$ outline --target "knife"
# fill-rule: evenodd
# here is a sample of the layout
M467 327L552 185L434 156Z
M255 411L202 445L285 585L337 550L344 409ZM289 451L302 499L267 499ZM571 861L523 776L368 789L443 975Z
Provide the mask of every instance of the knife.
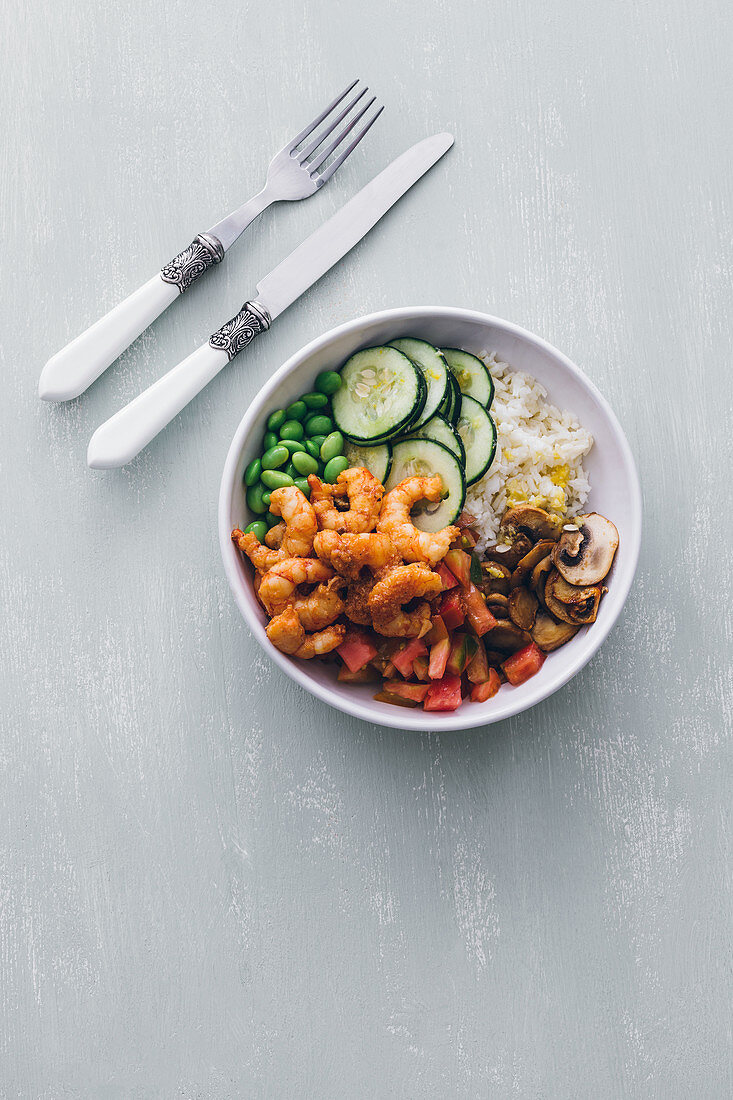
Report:
M97 429L88 444L87 461L90 467L104 469L120 467L131 461L214 377L260 333L267 330L273 321L360 241L398 199L438 161L453 144L452 134L442 133L420 141L395 160L299 246L257 285L257 298L246 303L236 315L212 335L210 339Z

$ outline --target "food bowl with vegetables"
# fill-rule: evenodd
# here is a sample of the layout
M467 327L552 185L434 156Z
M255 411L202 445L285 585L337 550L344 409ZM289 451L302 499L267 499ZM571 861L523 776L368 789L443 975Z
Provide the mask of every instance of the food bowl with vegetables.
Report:
M520 712L556 691L589 660L608 634L629 591L638 555L642 511L637 474L623 433L603 398L577 368L542 340L506 322L473 311L421 307L387 311L350 322L315 340L281 367L247 411L231 445L222 479L218 525L225 570L238 604L257 639L287 674L326 703L369 721L402 728L453 729L485 725Z

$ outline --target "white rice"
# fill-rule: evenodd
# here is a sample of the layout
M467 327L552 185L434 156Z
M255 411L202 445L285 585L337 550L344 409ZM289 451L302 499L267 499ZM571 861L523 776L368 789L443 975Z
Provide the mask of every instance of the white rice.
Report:
M466 509L476 517L480 538L477 549L481 551L496 538L503 513L508 508L524 502L543 508L559 519L566 520L581 511L591 488L581 461L593 446L593 438L570 412L562 411L547 402L547 391L531 376L512 369L507 363L497 360L495 353L481 354L495 383L495 397L490 411L497 427L497 447L495 459L486 475L467 490Z

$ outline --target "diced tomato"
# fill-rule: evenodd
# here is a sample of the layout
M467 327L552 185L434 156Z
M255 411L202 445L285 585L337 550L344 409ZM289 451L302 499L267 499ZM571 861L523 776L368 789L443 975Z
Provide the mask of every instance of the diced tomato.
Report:
M469 554L462 550L458 549L451 549L446 554L443 560L445 565L455 576L461 585L465 586L470 583L470 573L471 559Z
M469 581L463 590L463 598L468 621L479 638L497 625L497 620L487 607L483 594Z
M373 696L374 700L412 709L418 705L416 702L406 699L403 697L388 691L380 691Z
M474 528L467 527L462 530L460 540L462 548L466 550L473 550L478 542L478 533Z
M504 661L502 667L510 683L515 686L523 683L538 672L546 659L546 654L533 642L518 651Z
M427 655L416 657L413 663L413 674L417 680L424 682L429 679L428 671L429 665L429 660Z
M458 708L462 702L461 689L461 677L449 674L435 681L430 685L424 701L424 710L429 711L452 711Z
M489 671L489 677L487 681L474 684L471 693L471 700L475 702L483 702L494 696L498 692L502 682L496 670L492 668Z
M481 639L476 639L476 651L467 668L467 678L474 684L485 683L489 678L489 668L485 646Z
M418 638L413 638L398 652L394 654L392 661L395 667L403 677L407 678L412 674L414 659L419 656L423 656L427 655L428 651L426 646L422 640Z
M457 590L452 590L444 596L439 608L439 613L442 618L446 628L450 631L456 629L462 625L465 618L465 614L460 594Z
M440 577L444 592L458 586L459 582L449 568L442 562L441 562L436 566L435 571Z
M448 632L444 622L440 615L433 615L431 629L424 637L425 642L430 646L448 637Z
M451 648L451 638L447 636L435 644L431 647L430 652L428 675L431 680L438 680L443 677Z
M455 521L455 525L462 529L466 527L473 526L477 522L476 517L466 510L464 509L459 515Z
M337 678L339 682L351 683L354 684L379 682L380 675L373 665L368 664L359 670L352 672L346 664L339 666Z
M384 690L400 696L406 699L416 702L422 702L430 686L429 684L420 684L410 683L398 680L389 680L384 682Z
M349 631L341 644L337 647L337 651L351 672L356 672L363 668L373 658L377 656L377 650L366 631L355 629Z
M449 657L446 666L446 672L453 675L461 676L475 654L477 645L476 639L470 635L459 633L454 635Z

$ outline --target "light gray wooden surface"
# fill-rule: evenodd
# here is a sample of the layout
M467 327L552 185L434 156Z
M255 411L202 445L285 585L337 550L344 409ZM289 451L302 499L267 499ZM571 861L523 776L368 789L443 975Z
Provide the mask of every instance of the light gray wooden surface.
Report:
M731 1095L730 469L731 465L731 12L723 0L395 2L172 3L6 0L0 13L2 318L0 657L0 1095L10 1098L135 1097L334 1097L721 1098ZM214 521L219 477L230 438L247 404L273 369L305 342L338 322L378 308L413 303L463 304L507 317L547 337L584 368L617 410L638 461L646 505L641 567L623 618L594 662L549 702L501 726L438 738L374 728L329 711L282 676L255 645L232 603L220 565ZM259 184L270 153L353 73L369 78L388 108L365 149L317 198L266 214L222 267L176 306L80 400L58 407L40 403L35 384L46 358ZM402 148L441 128L456 133L447 161L127 470L92 474L83 461L91 430L231 315L265 272Z

